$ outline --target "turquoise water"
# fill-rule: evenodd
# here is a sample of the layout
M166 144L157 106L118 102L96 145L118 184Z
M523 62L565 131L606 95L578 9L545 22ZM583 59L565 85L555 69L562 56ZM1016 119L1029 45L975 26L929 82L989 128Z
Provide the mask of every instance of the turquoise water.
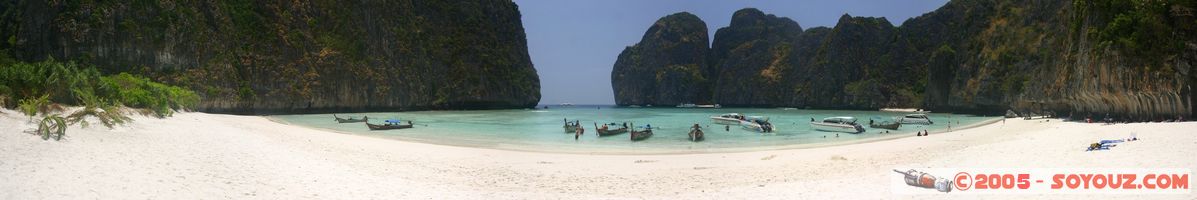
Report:
M371 131L362 123L336 123L331 114L284 115L271 116L276 120L290 124L357 134L438 144L529 151L581 153L661 153L741 151L761 149L796 148L807 146L829 145L910 136L916 131L929 130L933 132L947 131L949 125L958 128L998 118L977 116L936 113L927 114L937 123L930 125L918 125L904 124L899 130L888 133L879 133L887 130L867 128L868 119L875 116L894 118L908 113L897 112L747 108L722 108L714 109L692 108L620 108L608 106L577 106L530 110L433 111L372 113L342 113L340 117L352 116L356 117L369 116L376 124L385 119L412 120L416 128L384 131ZM724 125L714 124L708 117L725 113L743 113L748 116L767 116L777 129L774 133L761 133L745 130L733 125L726 132ZM625 122L633 122L637 128L651 123L655 134L647 140L635 142L630 141L629 134L601 137L594 134L594 123ZM817 131L810 128L809 122L811 118L820 119L833 116L853 116L868 130L864 133L856 134ZM587 132L576 141L572 133L566 134L562 127L564 117L571 121L580 120ZM694 142L687 140L689 127L696 123L702 125L706 134L706 141Z

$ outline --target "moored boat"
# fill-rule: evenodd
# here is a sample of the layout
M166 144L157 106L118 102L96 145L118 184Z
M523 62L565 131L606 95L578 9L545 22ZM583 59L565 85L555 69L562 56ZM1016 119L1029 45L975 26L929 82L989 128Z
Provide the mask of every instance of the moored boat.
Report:
M353 118L352 116L346 119L347 118L341 118L333 114L333 115L335 119L338 123L347 123L366 122L364 121L368 120L368 116L363 116L363 118L357 119Z
M751 117L748 119L740 122L741 127L747 130L759 132L763 133L774 132L776 128L769 122L768 122L767 118L757 117Z
M896 130L902 125L892 120L887 120L883 118L879 117L874 117L870 119L869 126L871 128L878 128L885 129Z
M375 124L370 124L368 120L364 122L370 130L384 130L399 129L412 128L413 126L412 122L408 120L406 125L402 125L400 120L397 120L390 119L383 121L386 123L377 125Z
M721 108L721 105L719 104L715 104L711 105L697 105L698 108Z
M697 125L699 124L694 124L691 128L690 132L688 134L690 142L691 141L696 142L701 141L705 139L703 131L701 130L701 126Z
M857 119L853 117L829 117L824 119L821 121L815 121L809 122L814 129L822 131L840 132L853 133L859 133L865 131L860 125L856 123Z
M933 123L926 114L908 114L898 119L897 122L903 124L922 124L926 125L933 124Z
M739 113L728 113L718 116L711 116L710 119L711 119L713 123L719 124L730 125L737 125L741 123L741 121L745 121L745 117L743 114Z
M565 133L575 134L576 133L578 128L580 128L579 121L570 122L566 120L565 119L563 127Z
M644 127L644 130L638 131L634 129L633 128L630 132L630 137L631 141L639 141L644 140L652 136L653 134L652 130L651 125Z
M620 128L616 129L612 129L610 128L618 125L620 124L612 123L608 123L603 125L605 126L601 127L600 127L595 124L595 127L597 135L601 137L604 136L609 136L621 134L629 132L625 122Z
M676 107L679 108L694 108L698 106L695 104L686 103L684 104L680 104Z

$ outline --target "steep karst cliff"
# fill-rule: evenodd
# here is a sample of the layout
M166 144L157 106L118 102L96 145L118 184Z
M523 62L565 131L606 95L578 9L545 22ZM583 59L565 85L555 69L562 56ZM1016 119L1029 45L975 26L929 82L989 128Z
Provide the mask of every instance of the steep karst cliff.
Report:
M744 9L733 14L732 23L716 33L710 49L697 48L691 53L672 52L672 55L694 55L709 62L705 81L653 86L663 93L684 93L670 102L709 102L737 106L770 106L857 109L874 109L884 107L920 107L937 111L996 114L1009 110L1025 113L1053 113L1057 115L1078 117L1107 115L1132 120L1154 120L1193 115L1194 111L1192 86L1197 83L1197 74L1192 73L1197 51L1193 11L1197 6L1193 1L1144 1L1134 0L1068 1L1031 1L955 0L932 12L908 20L896 27L884 18L842 16L835 27L819 27L803 30L791 20L762 13L755 9ZM623 101L617 97L617 103L622 105L660 103L655 101ZM614 92L628 97L641 94L616 87ZM709 91L676 90L683 87L712 87ZM651 50L641 49L636 55L655 55ZM618 63L613 74L621 73Z
M218 1L18 1L0 1L0 35L4 40L0 48L16 59L35 61L52 57L61 60L73 60L98 67L105 73L128 72L146 75L163 82L185 86L198 92L203 98L198 107L201 111L238 113L440 109L503 108L533 107L539 100L539 80L529 58L525 35L517 6L513 2L485 0L450 1L439 0L425 1L398 0L394 1L256 1L240 0Z
M697 99L709 98L709 81L707 77L708 63L706 59L709 38L707 32L706 24L693 14L683 12L663 17L651 26L638 44L624 49L617 60L611 75L616 101L621 105L676 105L682 103L690 103Z

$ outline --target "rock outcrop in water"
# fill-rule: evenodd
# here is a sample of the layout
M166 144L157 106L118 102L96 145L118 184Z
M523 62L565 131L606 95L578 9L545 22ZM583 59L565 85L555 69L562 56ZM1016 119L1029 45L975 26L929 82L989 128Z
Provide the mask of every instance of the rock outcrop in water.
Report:
M450 1L439 0L425 1L241 1L35 1L19 0L0 3L0 35L3 39L0 49L20 60L67 59L97 66L106 73L131 72L150 76L163 82L190 87L203 96L200 111L240 113L436 109L519 108L533 107L539 100L539 79L530 61L519 11L514 2L482 0Z
M1194 115L1192 86L1197 83L1197 74L1192 72L1197 52L1193 11L1197 6L1191 1L1156 1L1145 3L1130 1L952 1L937 10L906 21L898 28L884 18L842 16L835 28L818 27L804 30L790 20L764 14L754 8L735 12L730 26L719 30L710 49L697 48L690 54L671 51L671 55L694 55L707 61L710 67L705 82L685 82L674 85L656 85L656 88L711 87L710 93L676 95L670 102L711 102L725 105L859 109L874 109L882 107L922 107L937 111L1001 114L1008 110L1029 113L1102 117L1106 115L1133 120L1152 120ZM658 101L626 101L617 96L643 96L641 92L615 87L617 105L672 104ZM621 55L613 74L620 74L620 64L628 57ZM658 53L641 49L633 55L653 55ZM634 83L642 80L620 79Z

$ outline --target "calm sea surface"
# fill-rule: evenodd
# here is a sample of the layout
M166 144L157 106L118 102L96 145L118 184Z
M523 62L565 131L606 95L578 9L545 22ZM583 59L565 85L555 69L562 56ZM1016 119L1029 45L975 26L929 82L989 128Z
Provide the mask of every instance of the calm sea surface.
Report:
M1000 118L994 117L937 113L928 114L935 124L931 125L919 125L905 124L897 131L867 128L869 119L899 117L909 113L898 112L745 108L621 108L609 106L575 106L530 110L434 111L372 113L337 113L341 118L369 116L372 122L379 123L385 119L397 119L414 122L416 128L395 130L371 131L362 123L336 123L332 114L279 115L270 117L285 123L347 133L437 144L528 151L579 153L639 154L646 153L686 153L719 152L808 147L861 142L911 136L917 131L929 130L933 132L947 131L950 126L954 129ZM778 130L773 133L758 133L731 126L728 132L723 125L713 124L709 117L724 113L742 113L746 115L768 117ZM599 138L594 132L594 124L631 122L639 127L651 124L655 134L647 140L632 142L627 134ZM810 120L835 116L855 116L866 129L866 133L854 134L816 131L809 126ZM576 141L572 133L566 134L562 127L563 119L580 120L587 132ZM686 139L689 127L696 123L702 125L706 134L706 141L692 142Z

